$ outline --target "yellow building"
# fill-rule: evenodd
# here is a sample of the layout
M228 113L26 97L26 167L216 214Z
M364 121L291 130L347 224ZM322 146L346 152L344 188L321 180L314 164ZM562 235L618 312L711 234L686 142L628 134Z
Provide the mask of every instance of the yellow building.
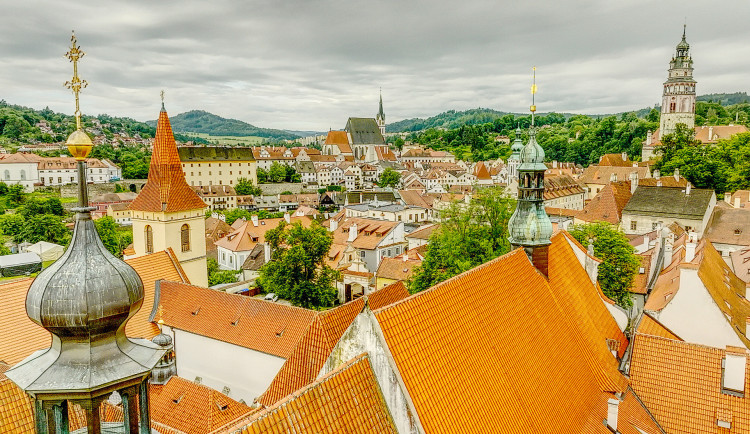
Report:
M205 238L204 202L187 184L182 169L168 116L163 106L158 121L152 156L148 176L148 182L129 207L132 214L134 258L171 248L192 285L208 286Z
M196 187L201 186L226 185L234 187L237 183L238 179L243 178L250 180L257 186L257 162L250 147L179 147L178 151L182 169L185 175L185 179L188 185Z

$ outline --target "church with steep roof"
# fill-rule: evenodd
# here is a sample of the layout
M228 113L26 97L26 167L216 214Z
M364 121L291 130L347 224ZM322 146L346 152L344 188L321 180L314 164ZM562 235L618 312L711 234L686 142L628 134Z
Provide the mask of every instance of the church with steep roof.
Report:
M127 258L135 258L171 248L177 257L181 266L191 283L201 286L208 286L206 248L204 239L205 233L204 202L186 182L168 115L163 104L159 115L147 183L129 207L132 214L133 236L133 248L136 253Z

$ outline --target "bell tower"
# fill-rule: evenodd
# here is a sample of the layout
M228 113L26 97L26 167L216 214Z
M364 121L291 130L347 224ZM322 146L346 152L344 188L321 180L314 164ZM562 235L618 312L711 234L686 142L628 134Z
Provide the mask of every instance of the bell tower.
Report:
M382 89L380 93L379 107L379 111L377 115L376 116L376 121L379 128L382 136L385 137L385 127L386 125L385 120L385 116L383 108L382 91Z
M696 82L693 78L693 61L689 54L689 45L686 41L686 26L684 26L682 38L676 47L675 56L671 59L668 74L668 78L663 85L663 95L661 108L659 140L665 135L673 133L678 123L682 123L692 130L695 124Z
M522 149L520 153L520 164L518 168L518 196L517 207L509 221L509 240L513 248L523 248L536 268L546 276L548 272L548 247L551 243L552 229L552 224L544 208L544 174L547 168L544 163L545 153L543 149L536 141L536 134L534 122L534 116L536 109L534 102L534 96L536 92L535 75L534 67L534 83L532 87L531 123L529 141Z

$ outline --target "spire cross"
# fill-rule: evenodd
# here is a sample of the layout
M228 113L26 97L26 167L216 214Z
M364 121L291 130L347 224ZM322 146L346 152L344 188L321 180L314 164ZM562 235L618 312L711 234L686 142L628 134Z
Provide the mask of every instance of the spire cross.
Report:
M77 64L78 62L85 54L77 44L77 40L73 31L71 38L71 48L65 55L73 64L73 76L71 80L64 83L64 86L72 90L75 96L76 109L75 113L77 129L81 129L81 114L79 102L79 94L82 89L87 87L88 83L84 80L81 80L78 75Z

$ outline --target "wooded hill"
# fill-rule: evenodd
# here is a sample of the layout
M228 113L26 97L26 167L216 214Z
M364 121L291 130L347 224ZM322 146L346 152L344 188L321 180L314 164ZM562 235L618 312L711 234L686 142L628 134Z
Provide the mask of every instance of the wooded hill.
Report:
M273 129L260 128L240 120L224 118L202 110L194 110L169 117L174 131L183 132L203 133L215 136L254 136L266 138L273 140L285 140L298 138L299 136L285 131ZM146 122L154 127L156 124L156 120Z

